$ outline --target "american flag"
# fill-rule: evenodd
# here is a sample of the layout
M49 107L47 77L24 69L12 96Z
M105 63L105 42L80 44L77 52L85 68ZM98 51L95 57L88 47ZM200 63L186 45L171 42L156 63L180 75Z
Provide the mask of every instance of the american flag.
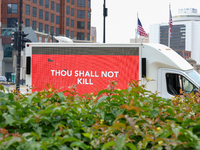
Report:
M138 33L141 37L142 36L148 37L148 34L147 34L142 26L141 22L140 21L138 17Z
M171 8L169 11L169 33L171 38L171 29L173 25L172 17L171 12Z

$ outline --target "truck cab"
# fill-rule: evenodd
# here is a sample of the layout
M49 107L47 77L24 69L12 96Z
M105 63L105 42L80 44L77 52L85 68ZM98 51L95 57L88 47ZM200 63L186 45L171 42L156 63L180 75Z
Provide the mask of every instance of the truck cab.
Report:
M157 91L159 96L163 97L164 98L171 98L172 96L182 94L181 92L180 94L180 89L185 93L189 93L194 92L198 90L200 86L200 75L194 69L192 65L191 65L183 58L173 50L168 47L163 45L151 44L144 44L142 48L142 57L147 59L146 60L147 77L149 77L153 79L155 79L147 84L147 89L152 89L150 90L154 92Z
M160 76L160 78L164 78L165 80L166 81L162 80L161 82L162 83L158 85L158 89L163 89L160 92L162 93L162 97L166 97L169 98L169 96L183 94L179 92L181 91L180 90L185 93L190 93L198 91L198 90L200 86L200 77L198 73L194 70L183 71L172 69L160 68L158 71L158 76ZM162 88L161 87L162 85Z

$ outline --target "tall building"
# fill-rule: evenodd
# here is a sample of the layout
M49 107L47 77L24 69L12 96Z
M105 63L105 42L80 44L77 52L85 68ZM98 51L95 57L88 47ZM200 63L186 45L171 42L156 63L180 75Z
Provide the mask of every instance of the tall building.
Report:
M65 36L76 40L90 40L90 14L91 10L90 6L91 2L90 0L23 0L23 8L22 13L23 11L22 18L24 27L32 27L33 30L44 33L49 34ZM19 0L7 0L2 2L2 28L17 28L18 21L19 15Z
M96 31L96 27L91 27L90 40L91 41L94 43L96 43L97 39L96 40L97 35Z
M136 38L132 38L130 39L130 43L149 43L149 37L139 36L139 37L137 37L137 39ZM150 35L147 32L148 36ZM137 36L138 36L138 35Z
M49 42L56 41L51 37L56 36L64 36L68 37L74 41L78 40L90 41L90 29L91 15L90 17L91 11L91 0L23 0L22 19L23 23L22 27L31 27L35 32L38 38L38 42ZM1 22L2 20L1 27L1 31L2 40L4 55L2 62L2 75L10 78L11 73L14 72L13 59L12 54L13 56L13 47L10 45L11 41L12 32L18 30L19 13L20 9L19 6L20 0L0 0L2 2L1 7ZM1 62L1 56L0 59Z
M171 48L180 53L182 53L181 51L187 51L183 54L190 55L191 52L191 58L195 60L199 65L200 63L200 15L198 12L197 14L197 9L191 8L185 8L183 9L179 9L177 15L173 16L173 26L171 31L170 46ZM160 43L168 46L168 31L169 27L168 23L164 23L160 24L155 24L150 26L149 41L151 43ZM188 54L187 50L188 51L190 52Z

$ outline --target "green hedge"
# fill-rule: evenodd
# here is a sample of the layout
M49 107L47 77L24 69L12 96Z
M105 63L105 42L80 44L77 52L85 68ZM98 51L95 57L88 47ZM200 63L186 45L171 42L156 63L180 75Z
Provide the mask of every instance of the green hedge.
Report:
M184 95L183 98L176 96L170 100L165 99L158 97L156 93L152 93L144 89L144 86L140 86L134 81L129 84L129 89L117 90L117 82L111 82L109 88L98 92L96 95L91 93L84 95L79 95L76 91L76 87L72 86L70 91L60 92L52 86L47 85L48 89L37 93L23 95L18 93L16 96L16 90L10 93L6 93L4 87L0 85L1 92L0 93L0 149L19 150L75 150L79 149L88 150L104 150L108 149L123 150L160 150L164 149L168 150L172 149L177 150L181 149L196 150L200 149L200 109L198 96L192 94Z

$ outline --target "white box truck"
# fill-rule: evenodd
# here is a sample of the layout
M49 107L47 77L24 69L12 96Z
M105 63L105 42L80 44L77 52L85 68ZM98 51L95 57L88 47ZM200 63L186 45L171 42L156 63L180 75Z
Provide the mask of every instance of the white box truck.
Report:
M128 87L128 83L133 80L140 80L139 84L146 84L146 80L144 77L153 79L153 81L148 82L146 86L147 90L154 92L158 92L161 97L166 98L170 98L174 95L180 94L180 88L185 92L192 92L200 87L200 76L189 63L173 50L166 46L159 44L109 44L87 43L27 43L25 48L26 58L26 84L27 88L33 87L37 88L32 91L39 91L44 89L48 83L61 90L66 90L73 85L77 85L77 90L80 94L89 93L104 89L109 85L109 81L118 81L118 89L123 89Z

